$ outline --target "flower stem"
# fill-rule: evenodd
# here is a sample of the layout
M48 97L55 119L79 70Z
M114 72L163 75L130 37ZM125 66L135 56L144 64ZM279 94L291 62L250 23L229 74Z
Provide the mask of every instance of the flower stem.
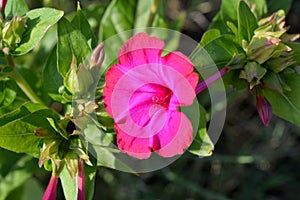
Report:
M12 72L8 75L15 80L17 84L30 100L35 103L39 103L45 105L43 101L37 96L30 86L23 77L16 69L15 65L11 56L6 54L7 61L9 66L10 66L14 68Z
M147 23L147 27L152 27L153 25L154 20L158 10L160 4L160 0L154 0L151 6L151 10L149 18Z
M208 86L209 86L223 76L228 72L228 68L225 67L223 68L219 71L211 76L204 80L199 83L198 84L196 87L196 94L198 94L208 88Z

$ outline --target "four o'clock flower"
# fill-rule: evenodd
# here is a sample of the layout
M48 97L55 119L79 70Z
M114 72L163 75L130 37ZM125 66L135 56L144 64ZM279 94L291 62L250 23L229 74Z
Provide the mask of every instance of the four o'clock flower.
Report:
M186 56L179 52L172 52L164 56L161 55L164 47L164 42L155 37L151 37L142 32L137 34L131 38L121 47L118 57L118 64L113 65L108 71L106 75L106 84L103 94L107 112L114 118L115 122L114 127L117 134L117 142L119 149L131 156L142 159L148 158L154 152L163 157L171 157L182 153L192 142L193 129L190 121L183 113L179 111L179 107L191 105L196 96L195 90L198 80L198 76L195 72L192 64Z

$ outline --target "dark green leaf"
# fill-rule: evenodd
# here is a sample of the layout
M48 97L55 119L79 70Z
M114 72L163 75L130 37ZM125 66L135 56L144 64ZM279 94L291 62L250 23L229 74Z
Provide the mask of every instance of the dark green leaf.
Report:
M57 48L58 70L60 74L64 77L69 70L70 66L72 62L72 58L73 54L75 56L77 60L77 64L83 61L81 60L83 59L91 53L91 49L88 44L85 37L81 32L81 31L75 28L67 19L63 18L59 21L58 26L58 39Z
M25 54L35 47L37 44L42 38L46 33L48 29L59 21L63 15L63 11L58 10L50 8L38 8L40 9L35 9L30 11L25 15L28 16L27 25L27 27L20 44L15 50L11 52L14 55L21 55Z
M97 165L93 166L84 165L84 176L85 196L87 200L92 200L93 198L94 192L94 188L96 175L97 169Z
M294 52L293 56L295 60L298 65L300 64L300 43L288 43L287 45L292 48L293 52Z
M238 11L238 37L240 42L242 43L242 40L245 40L249 42L254 34L254 31L258 26L256 19L254 15L251 11L247 4L243 1L242 0L239 4Z
M92 48L96 47L97 43L96 44L96 39L89 23L85 15L81 9L80 7L79 9L78 7L77 12L71 23L79 30L81 31L81 32L85 37L88 42L88 43Z
M300 76L296 72L294 73L288 73L281 75L281 77L286 84L291 88L291 91L284 91L284 94L279 94L278 92L266 89L264 90L264 94L271 104L272 105L273 113L299 126L300 126L300 100L299 102L300 96Z
M44 99L49 99L48 93L58 94L58 91L59 87L63 85L63 79L61 75L59 74L58 69L56 66L57 58L57 50L56 45L55 47L51 52L44 67L42 77L43 83L42 81L43 87L43 91Z
M24 0L8 0L6 4L4 14L5 12L5 18L8 19L12 18L14 16L21 16L25 15L28 10L28 8Z
M0 81L0 108L3 107L5 107L9 105L13 102L16 97L16 87L17 89L16 83L12 80L2 80L4 81Z

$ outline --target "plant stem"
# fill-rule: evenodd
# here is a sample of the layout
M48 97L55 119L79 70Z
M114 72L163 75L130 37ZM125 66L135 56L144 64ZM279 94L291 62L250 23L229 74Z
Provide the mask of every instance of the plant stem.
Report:
M10 77L11 77L15 80L17 84L30 100L35 103L39 103L44 105L44 103L35 93L26 81L16 69L15 69L10 73Z
M151 10L149 18L147 23L147 27L151 27L152 26L156 15L160 4L160 0L153 0L153 2L151 6Z
M45 105L44 103L35 93L26 81L22 76L16 69L15 65L11 56L6 54L7 61L9 66L13 67L15 69L8 75L15 80L17 84L30 100L35 103L39 103Z
M225 67L223 68L219 71L211 76L204 80L199 83L198 84L196 87L196 94L198 94L208 88L208 86L209 86L223 76L227 73L229 69Z

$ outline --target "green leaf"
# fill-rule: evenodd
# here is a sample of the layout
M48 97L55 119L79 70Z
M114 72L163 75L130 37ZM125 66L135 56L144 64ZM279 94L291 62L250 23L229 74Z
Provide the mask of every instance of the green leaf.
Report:
M287 45L292 48L292 49L294 53L293 52L293 57L298 65L300 64L300 43L288 43Z
M60 175L60 178L63 190L65 197L66 200L72 200L77 199L78 191L78 174L75 178L75 180L72 179L66 167L65 166Z
M39 153L38 145L41 139L34 135L34 130L40 127L42 127L50 131L53 131L46 118L53 118L57 120L59 119L58 114L53 111L49 109L41 109L40 110L41 106L34 104L26 104L15 111L1 116L0 119L1 124L0 125L0 146L11 151L18 152L35 153Z
M278 0L267 0L268 4L268 14L272 14L277 11L281 9L282 9L286 12L284 13L288 13L290 9L292 4L292 0L284 0L286 1Z
M207 31L203 34L203 35L201 39L200 44L201 46L205 46L206 45L213 40L221 36L221 34L220 30L216 29L211 29Z
M233 37L229 35L222 35L222 36L215 39L211 41L204 46L198 46L193 52L190 56L190 58L194 65L200 67L211 66L216 64L216 65L220 67L224 67L233 57L235 55L240 55L244 54L242 48L234 42L234 37Z
M45 189L37 179L32 177L32 178L26 180L23 185L12 191L6 200L17 200L15 199L21 200L40 199L42 199L43 195Z
M25 15L28 11L28 8L24 0L8 0L6 5L5 8L4 14L6 19L10 19L14 16L21 16Z
M85 196L87 200L91 200L93 199L95 184L96 175L97 169L97 165L93 166L84 165L84 182L85 192Z
M22 185L26 180L33 176L34 173L40 170L37 165L37 160L36 160L29 156L25 155L24 155L12 165L10 167L9 173L5 175L0 182L0 200L5 200L8 195L15 189Z
M137 3L137 0L130 0L126 1L118 0L113 0L107 8L101 20L99 30L100 28L99 35L99 41L103 41L112 36L124 31L133 29L134 27L135 19L135 15ZM117 41L115 42L122 43L128 39L126 38L122 38L122 41Z
M13 67L9 66L3 66L3 69L1 65L0 72L0 79L1 81L1 77L6 77L9 73L13 71Z
M57 30L58 30L57 56L58 62L58 70L60 74L64 77L66 75L70 68L72 61L73 54L76 58L77 62L78 65L82 60L82 59L91 54L91 49L89 46L85 37L81 32L81 31L75 28L67 19L63 18L59 21Z
M81 31L81 32L85 37L88 42L89 46L91 46L93 49L97 45L95 36L87 19L84 13L83 12L80 7L79 7L75 16L71 22L77 29Z
M199 106L200 114L199 125L198 130L194 139L192 143L188 149L188 151L196 155L201 156L211 156L214 149L214 145L207 133L206 122L206 112L204 108L200 105Z
M210 28L218 29L220 30L222 34L230 33L232 32L228 29L227 24L228 21L232 23L237 26L238 26L238 6L241 1L242 0L223 0L222 3L221 8L219 12L215 17L212 22L210 26ZM251 6L251 11L253 12L257 19L259 19L267 13L267 7L266 0L246 0L242 2L244 2Z
M257 20L258 20L265 16L266 15L268 10L267 5L267 0L246 0L246 1L251 9L251 10L254 14Z
M239 42L240 40L241 44L243 39L249 42L254 34L255 29L259 26L258 25L256 19L254 15L251 11L247 4L243 1L242 0L239 4L238 11L238 30Z
M64 13L62 11L51 8L38 8L40 9L35 9L28 12L26 15L28 17L27 24L27 28L19 45L16 49L11 52L14 55L21 55L25 54L35 47L37 44L42 38L46 33L48 29L59 21L62 17Z
M222 3L220 12L221 18L224 24L226 24L228 20L236 25L237 25L238 19L237 13L238 9L238 5L240 1L241 0L223 0Z
M0 79L0 108L3 107L5 107L9 105L13 102L16 97L16 87L17 89L16 83L12 80L5 80L1 81Z
M294 73L286 73L281 75L281 77L286 84L291 88L291 91L284 91L283 95L275 91L266 89L263 92L266 97L272 106L273 112L273 113L286 120L299 126L300 126L300 100L299 102L300 96L300 76L296 72Z
M57 47L55 46L53 50L51 52L48 58L44 67L42 77L43 91L44 99L49 99L49 93L57 94L59 93L58 91L59 87L63 85L63 79L59 72L58 73L58 68L56 67L57 57L56 52L57 54Z
M228 23L224 23L220 12L218 13L217 13L213 19L211 24L209 25L209 29L216 29L221 30L219 31L223 34L227 34L229 31L227 26L225 25Z

